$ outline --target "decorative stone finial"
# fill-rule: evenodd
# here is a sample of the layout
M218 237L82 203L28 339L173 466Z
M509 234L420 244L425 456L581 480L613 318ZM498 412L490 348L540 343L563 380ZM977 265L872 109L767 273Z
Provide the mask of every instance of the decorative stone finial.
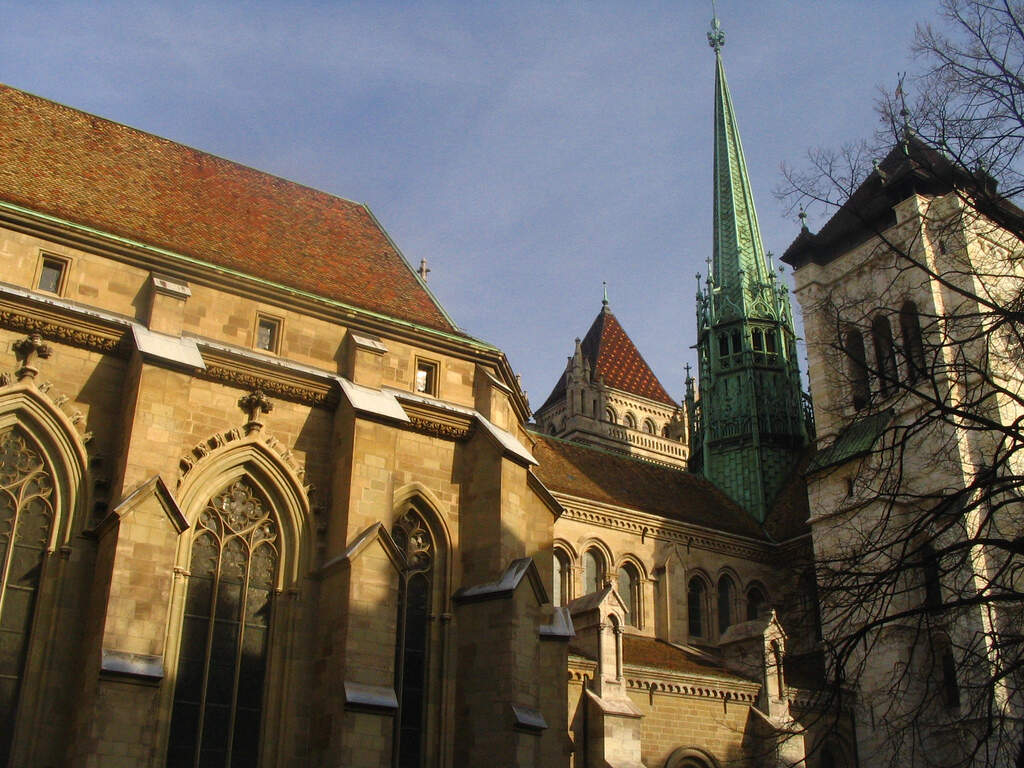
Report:
M266 414L272 411L274 405L266 396L261 389L257 388L239 399L238 406L246 413L248 420L244 427L246 435L252 434L262 429L263 423L257 419L261 413Z
M607 281L602 281L603 290L603 294L602 305L603 309L607 309L609 305L607 286Z
M707 34L707 38L710 46L718 55L725 42L725 36L721 28L717 15L716 2L712 0L713 17L711 23L711 28Z
M53 351L51 347L45 343L39 333L32 333L27 337L14 343L12 348L21 365L15 372L18 381L22 382L34 379L38 373L38 369L33 364L37 358L42 359L47 359L52 355Z

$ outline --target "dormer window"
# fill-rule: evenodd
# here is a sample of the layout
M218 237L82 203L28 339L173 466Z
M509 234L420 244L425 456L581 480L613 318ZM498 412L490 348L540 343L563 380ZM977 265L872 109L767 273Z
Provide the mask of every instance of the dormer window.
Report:
M257 319L255 335L255 347L260 350L274 354L278 353L281 324L279 319L263 315L258 315Z

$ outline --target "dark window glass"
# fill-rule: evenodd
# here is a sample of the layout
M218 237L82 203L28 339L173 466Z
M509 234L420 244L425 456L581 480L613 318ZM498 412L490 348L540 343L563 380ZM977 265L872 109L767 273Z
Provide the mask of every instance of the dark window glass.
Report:
M597 591L604 581L604 571L603 558L599 553L592 549L585 551L583 559L584 594L589 594Z
M874 320L872 324L872 335L882 394L887 395L895 391L898 375L896 355L890 324L886 317L879 315Z
M704 637L705 591L703 580L695 577L690 580L688 588L688 628L690 636L699 637Z
M925 365L923 342L919 316L916 306L913 302L907 301L901 308L899 318L902 341L908 368L908 379L912 383L923 377Z
M950 707L958 707L960 703L959 688L958 689L955 660L951 651L947 649L943 653L941 659L943 692L946 705Z
M734 589L732 580L727 576L722 576L719 581L718 586L718 609L719 633L725 632L732 623L732 609Z
M719 355L722 357L727 357L729 354L729 343L728 338L726 334L721 334L719 337Z
M60 292L65 266L65 262L58 259L44 258L38 285L39 290L56 294Z
M171 721L167 765L222 768L248 766L257 764L270 618L271 599L278 566L277 525L269 509L246 482L239 480L209 501L198 520L193 541Z
M769 354L774 354L777 352L775 331L769 330L765 332L766 350Z
M395 686L400 708L396 716L394 750L395 764L401 768L420 768L423 758L423 739L425 724L425 707L427 698L429 635L434 554L433 540L422 518L415 509L410 509L395 524L392 530L393 538L405 556L406 567L403 573L398 610L395 676Z
M766 601L764 595L759 588L755 587L749 590L747 597L747 620L752 620L757 618L766 610Z
M860 410L866 407L869 401L869 395L868 372L863 337L861 333L853 328L846 332L844 342L844 349L848 358L848 371L852 392L853 403L855 410Z
M260 317L257 324L257 330L256 347L264 351L277 352L278 339L280 326L280 322L272 318Z
M764 352L764 335L762 331L758 329L754 329L752 332L752 347L755 352Z
M54 485L49 469L41 456L19 430L10 428L0 433L0 559L0 707L0 765L6 765L12 742L17 703L21 685L42 564L54 519Z
M632 626L639 626L639 576L634 566L627 564L619 570L617 581L617 590L626 607L626 624Z

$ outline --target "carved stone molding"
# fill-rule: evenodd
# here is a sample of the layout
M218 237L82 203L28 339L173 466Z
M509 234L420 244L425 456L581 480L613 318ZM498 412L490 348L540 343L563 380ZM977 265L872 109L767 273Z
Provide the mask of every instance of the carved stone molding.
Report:
M43 394L52 402L54 406L61 410L75 428L84 443L89 443L93 437L92 433L86 430L86 416L79 410L69 406L70 398L66 395L54 391L51 383L46 381L36 387L37 391ZM0 373L0 389L19 382L16 372L4 371Z
M337 401L337 396L333 394L329 387L318 388L290 381L285 381L261 375L253 370L216 363L211 364L208 359L206 371L198 372L200 377L211 379L247 390L260 390L277 398L319 407L333 408Z
M77 328L72 326L5 308L0 308L0 327L32 334L38 334L57 343L108 353L116 353L121 351L123 331L115 330Z
M402 406L409 418L407 426L418 432L445 439L458 441L468 439L471 435L476 422L471 415L439 408L424 403L406 400L402 402Z
M429 435L446 439L459 441L468 439L472 431L472 426L464 427L423 418L411 416L409 424L415 431Z
M242 439L246 436L242 428L235 428L223 432L217 433L196 445L179 460L179 476L177 485L180 486L185 477L200 460L217 450ZM261 433L259 438L265 445L276 453L295 473L300 480L304 480L305 468L301 466L292 453L281 441L269 434ZM309 496L316 490L311 483L303 486Z

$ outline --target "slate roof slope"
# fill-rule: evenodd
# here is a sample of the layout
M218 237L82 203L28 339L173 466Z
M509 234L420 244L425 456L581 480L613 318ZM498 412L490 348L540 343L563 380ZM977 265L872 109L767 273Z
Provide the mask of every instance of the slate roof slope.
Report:
M805 474L809 465L813 460L815 448L812 444L805 449L772 503L763 525L767 533L777 542L782 542L810 533L809 517L810 513Z
M355 306L446 332L458 332L366 207L0 84L0 199L19 206Z
M593 380L602 379L606 385L629 393L673 406L678 405L667 393L606 303L593 322L581 344L582 355L590 363ZM563 398L566 390L566 376L564 371L550 395L538 411L545 408Z
M696 654L664 641L654 638L626 633L623 637L623 664L654 668L673 672L705 676L710 675L724 680L752 682L726 669L722 663L706 655ZM593 660L592 654L570 641L569 649L570 653Z
M540 464L533 471L550 491L563 493L603 503L617 505L724 532L764 540L765 534L755 520L732 500L701 476L537 433L530 433L535 440L532 453Z

